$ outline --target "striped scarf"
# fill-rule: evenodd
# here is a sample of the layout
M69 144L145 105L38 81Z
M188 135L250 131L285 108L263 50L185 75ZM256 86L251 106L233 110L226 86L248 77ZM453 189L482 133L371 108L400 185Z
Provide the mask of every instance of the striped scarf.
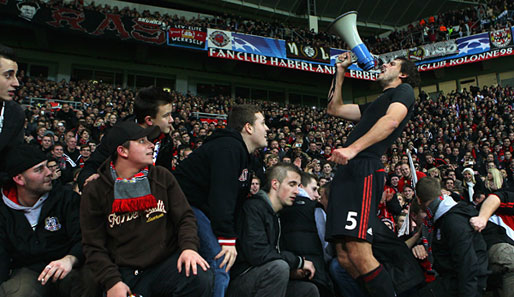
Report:
M114 180L114 199L111 213L119 213L139 211L157 207L157 200L151 193L150 185L148 179L148 166L134 175L131 179L125 179L118 177L113 163L111 161L110 166L111 173Z

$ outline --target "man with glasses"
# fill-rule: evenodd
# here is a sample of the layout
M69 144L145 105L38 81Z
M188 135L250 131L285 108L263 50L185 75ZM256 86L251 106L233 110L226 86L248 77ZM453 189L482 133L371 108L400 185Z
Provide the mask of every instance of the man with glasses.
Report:
M91 149L89 145L87 144L83 144L85 145L81 145L80 150L80 155L78 161L78 166L81 168L83 168L86 161L90 158L91 154Z

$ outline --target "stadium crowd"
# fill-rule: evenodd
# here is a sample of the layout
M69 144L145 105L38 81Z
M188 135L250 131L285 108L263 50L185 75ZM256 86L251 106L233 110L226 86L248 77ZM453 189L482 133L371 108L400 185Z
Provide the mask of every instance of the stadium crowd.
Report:
M387 172L402 175L396 169L398 163L404 163L407 149L413 154L414 164L425 173L436 164L440 169L442 178L446 177L445 173L449 167L457 171L457 176L461 177L462 170L472 161L473 167L484 179L490 166L486 161L494 163L494 167L501 171L506 185L511 184L514 165L511 158L514 129L513 123L514 91L512 87L491 86L478 89L455 91L432 98L422 92L419 97L414 118L383 160ZM194 150L217 126L214 122L202 121L193 116L194 112L217 114L227 114L233 104L244 103L257 103L263 108L270 131L268 135L269 146L261 153L263 164L267 165L269 153L279 156L280 161L287 156L293 161L298 158L303 169L310 169L319 177L324 176L323 167L332 150L343 144L352 123L345 121L337 121L322 110L293 105L281 106L277 103L238 98L234 100L221 96L206 98L172 91L174 124L175 128L172 135L175 142L174 156L181 157L185 148ZM52 142L65 141L65 131L72 131L79 145L91 143L98 144L102 136L118 121L131 113L136 92L131 89L124 89L108 84L85 81L58 82L25 77L22 71L19 76L21 85L17 92L18 99L31 97L81 102L80 108L72 110L69 103L54 105L47 103L28 106L26 110L25 140L40 145L44 135L53 135ZM426 161L428 154L436 163Z
M512 26L512 22L507 18L496 18L503 12L507 10L514 11L514 2L505 0L489 0L484 3L475 7L441 13L437 15L427 17L408 25L405 29L396 30L385 36L372 36L363 40L373 54L381 54L414 47L421 45L470 35L488 31L493 28L498 29ZM187 19L182 16L163 14L157 12L153 14L148 10L140 11L126 7L121 8L116 6L104 5L92 3L84 6L78 2L64 2L60 0L53 0L41 4L53 7L68 7L76 9L90 9L105 13L112 13L130 17L154 19L169 25L183 25L197 27L214 28L274 38L278 38L310 45L346 49L344 42L340 37L323 31L316 33L306 28L290 25L280 20L267 22L262 20L246 19L240 16L228 15L217 15L212 18L195 18Z
M281 191L270 190L270 176L281 183L292 171L299 177L288 181L298 187L300 176L304 196L320 203L325 207L330 185L338 166L328 160L335 149L343 147L355 123L330 117L324 109L221 96L209 98L174 92L166 93L156 88L136 90L90 81L50 81L26 76L20 70L17 80L2 98L2 125L12 113L10 100L21 102L31 98L46 98L45 102L26 105L20 119L25 146L2 157L15 188L3 188L4 205L0 209L0 221L5 224L11 217L31 223L0 232L5 240L18 241L17 232L34 231L51 244L49 232L59 231L62 224L70 224L70 240L59 240L60 248L71 243L69 255L42 265L49 255L43 251L40 263L30 268L43 272L36 274L38 285L66 276L74 265L84 261L80 248L80 228L85 255L109 295L114 288L125 295L131 291L121 280L145 293L155 290L177 290L183 295L207 296L212 282L205 271L216 265L201 259L196 231L210 225L211 217L206 218L205 201L191 200L191 190L204 191L212 186L191 186L191 179L205 177L206 173L200 170L187 173L201 163L197 156L215 148L211 139L237 138L237 142L222 147L237 155L241 142L252 156L247 162L252 174L243 170L238 180L243 183L252 175L251 193L260 197L259 185L268 185L266 195L277 198ZM506 189L514 187L514 161L512 157L514 137L514 91L513 87L488 86L430 96L422 92L417 99L413 116L401 135L381 158L387 177L387 184L379 209L379 215L385 224L404 239L424 270L427 283L435 277L430 246L424 232L431 232L431 226L420 220L420 202L415 200L413 179L437 181L433 188L441 187L444 194L455 201L474 206L484 205L496 197L505 204ZM350 292L343 290L357 284L348 276L333 279L333 283L318 265L315 272L311 259L291 256L288 264L302 268L292 271L291 279L312 280L321 296L331 296L334 286L342 296L360 296L358 287ZM162 218L172 198L177 198L172 209L181 220L170 222L162 229L148 229L138 234L125 227L145 212L149 221ZM242 104L251 104L259 108L250 110L252 121L233 126L235 120L221 121L196 117L196 112L218 115L230 114ZM23 208L22 202L37 184L23 183L28 173L36 175L50 169L54 191L47 181L37 183L47 191L33 199L31 208ZM96 154L109 145L115 147L101 160L110 159L98 168L97 175L83 182L92 184L83 187L80 175ZM49 210L41 205L58 204L56 195L64 195L68 202L81 195L81 226L77 227L79 207L71 203L59 206L59 214L49 214L43 223L33 219ZM158 107L156 113L140 117L143 108L134 103L145 94L153 98L165 97L169 112ZM215 238L222 247L219 253L226 257L222 264L233 265L230 248L235 249L235 239L227 235ZM252 30L249 22L234 23L224 16L222 28L238 27L249 32L266 32L265 26ZM149 267L148 263L164 259L164 253L168 258L161 263L179 263L178 273ZM16 269L12 271L4 265L1 272L3 290L8 277L28 272ZM137 187L129 188L119 180L127 179L127 169L141 175L130 178ZM155 137L162 145L158 154L167 156L153 161L155 144L147 141ZM23 267L25 254L15 253L12 257L15 268ZM242 130L235 136L220 135L220 126ZM139 16L138 12L115 8L93 6L99 9ZM177 277L165 284L151 282L164 273ZM113 188L113 212L104 212L111 207L102 194ZM485 229L481 211L473 225L476 230ZM189 262L195 277L185 279L181 274L182 262L189 277ZM126 255L138 260L138 266L124 267L113 262L130 265ZM2 260L19 246L0 249ZM397 287L411 282L404 282L401 275L395 275L393 281ZM437 17L439 22L456 19L455 15L448 14ZM134 147L144 153L144 162L135 157ZM147 204L146 198L155 194L158 204ZM283 208L272 201L272 216ZM265 206L249 205L246 215ZM156 188L163 188L171 195L149 192ZM38 239L26 235L34 246L41 246ZM12 80L15 71L7 69L5 78ZM123 227L123 231L111 231L106 225ZM494 4L492 15L507 1ZM274 172L282 167L288 173L286 177ZM16 217L11 210L22 210L27 213ZM169 170L151 166L152 161L161 164ZM139 202L123 201L126 194ZM163 239L149 238L147 234L162 235ZM242 292L247 281L236 278L240 283ZM3 70L9 58L1 57ZM471 24L476 16L469 10ZM139 244L146 248L137 250L132 247ZM513 284L503 281L505 290ZM61 216L69 216L65 221L56 220ZM322 259L329 247L323 246ZM494 271L502 277L507 271ZM140 162L126 163L134 157ZM157 115L167 118L165 124ZM220 159L224 153L216 149ZM107 216L110 221L99 224ZM303 293L313 289L305 286ZM3 128L2 135L11 131Z
M513 154L514 128L513 119L514 91L512 87L489 86L453 92L432 97L422 92L417 100L414 116L401 135L381 159L387 174L387 184L379 210L379 217L402 238L415 238L420 244L409 243L414 255L425 264L430 258L429 249L421 248L424 239L416 229L416 213L420 211L415 201L412 183L413 169L419 179L429 175L437 180L443 192L455 200L477 205L490 195L514 186L513 180L514 164ZM322 109L239 98L235 100L221 96L207 98L171 91L173 128L169 132L171 139L170 157L165 165L173 172L219 127L225 127L226 123L197 118L193 113L226 114L237 104L249 103L257 105L263 112L268 129L266 146L253 152L253 174L251 193L255 194L266 181L265 173L277 164L290 163L316 179L316 185L310 195L321 203L326 203L328 188L338 166L327 160L335 148L341 148L354 124L327 115ZM20 84L15 93L16 102L32 97L47 98L46 102L25 106L24 140L49 158L48 167L52 172L53 182L72 189L78 194L82 194L77 178L81 169L102 140L116 125L134 113L134 98L138 97L135 90L121 88L108 84L85 81L57 82L26 77L22 70L17 77ZM434 280L433 267L424 266L426 281ZM349 280L335 287L350 288ZM339 294L358 294L344 289ZM409 163L408 150L412 156L412 167ZM71 107L76 103L81 103L75 108Z

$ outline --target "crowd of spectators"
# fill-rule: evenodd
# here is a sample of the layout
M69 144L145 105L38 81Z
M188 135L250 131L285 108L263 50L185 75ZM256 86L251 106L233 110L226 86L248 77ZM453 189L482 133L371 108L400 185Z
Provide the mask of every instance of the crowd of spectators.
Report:
M471 178L465 171L472 172L473 179L479 183L481 194L486 195L496 189L513 185L514 162L512 158L514 137L514 87L488 86L480 89L474 87L470 90L455 91L433 98L422 92L418 99L413 118L382 160L401 202L406 203L413 198L412 188L403 186L401 179L410 176L410 168L403 171L401 164L408 164L407 149L411 152L416 171L441 179L442 187L464 200L469 200L466 184ZM321 179L321 185L331 180L335 171L335 165L327 161L333 150L343 144L353 124L328 116L323 109L314 109L306 106L282 105L277 103L219 96L210 98L172 92L174 102L173 106L174 130L172 134L174 146L173 168L193 150L202 144L204 139L217 127L223 126L223 122L201 121L193 113L227 114L234 103L258 103L264 111L267 124L270 128L267 147L256 155L258 162L264 170L280 161L292 162ZM94 150L102 137L117 121L132 113L135 91L106 84L84 81L56 82L25 77L22 71L19 76L21 85L17 92L17 98L36 97L83 102L74 110L70 104L49 100L45 103L26 106L25 141L39 144L45 152L52 152L56 143L62 143L63 152L68 156L74 151L72 160L67 160L79 167L84 161L81 149ZM73 181L73 172L65 171L66 182ZM454 188L447 188L449 178L453 180ZM74 141L70 144L70 135Z
M505 0L488 0L487 3L463 9L446 12L431 16L425 16L425 18L410 24L405 28L393 31L388 36L370 36L364 39L373 54L382 54L398 50L479 33L495 28L500 28L513 26L508 18L497 19L501 13L507 10L514 10L514 2ZM309 29L285 23L281 20L267 21L248 19L238 16L226 14L214 16L210 18L200 17L189 19L183 16L163 14L158 12L152 13L148 10L140 11L126 7L122 8L115 6L97 4L93 2L85 6L78 1L74 2L64 2L60 0L51 0L44 4L53 7L67 7L77 9L87 9L94 10L104 13L112 13L135 18L146 18L160 21L164 24L171 25L185 25L199 27L220 29L274 38L279 38L310 45L337 48L347 48L341 38L321 30L317 33Z

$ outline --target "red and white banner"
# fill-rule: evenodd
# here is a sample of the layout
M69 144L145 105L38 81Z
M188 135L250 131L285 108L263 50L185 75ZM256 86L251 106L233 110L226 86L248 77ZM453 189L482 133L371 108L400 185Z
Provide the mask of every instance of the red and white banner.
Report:
M513 48L501 48L503 49L498 49L483 53L446 60L431 63L423 64L418 66L418 71L430 71L442 68L449 67L457 66L465 64L478 62L491 59L507 56L513 55L514 53Z
M305 61L293 60L265 56L216 48L209 48L208 53L209 57L221 58L239 61L255 63L265 65L312 72L333 75L335 71L334 66L327 65L313 64ZM376 80L378 73L366 72L367 71L349 70L344 76L348 77L369 80Z

